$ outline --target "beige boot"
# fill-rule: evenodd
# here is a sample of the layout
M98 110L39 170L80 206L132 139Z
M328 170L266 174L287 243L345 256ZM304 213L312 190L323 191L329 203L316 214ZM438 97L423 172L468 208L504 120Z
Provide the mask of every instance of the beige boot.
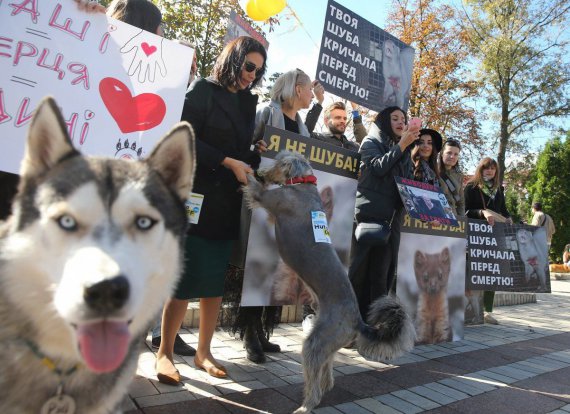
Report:
M491 312L485 312L484 317L484 322L488 324L498 325L499 323L495 318Z

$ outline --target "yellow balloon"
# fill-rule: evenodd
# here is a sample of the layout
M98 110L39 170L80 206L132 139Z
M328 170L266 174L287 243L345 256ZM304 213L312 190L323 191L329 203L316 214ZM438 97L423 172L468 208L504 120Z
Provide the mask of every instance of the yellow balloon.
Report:
M286 4L286 0L255 0L259 11L270 16L277 14L285 8Z
M255 0L248 0L250 1L246 3L246 12L247 14L252 20L257 21L263 21L267 20L270 16L271 15L261 12L257 6L257 1Z

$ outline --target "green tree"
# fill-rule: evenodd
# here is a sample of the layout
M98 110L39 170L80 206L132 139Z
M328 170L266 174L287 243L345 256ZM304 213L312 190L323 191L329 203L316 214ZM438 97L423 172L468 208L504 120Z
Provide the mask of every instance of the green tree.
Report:
M457 12L453 7L430 0L393 0L390 14L388 16L386 30L415 49L414 66L412 77L409 112L413 116L421 117L424 121L424 125L442 132L446 137L459 139L464 145L462 156L464 162L469 153L477 162L481 155L476 150L480 145L480 119L474 109L467 104L478 94L478 82L470 81L466 72L470 69L465 65L469 51L465 31L454 23Z
M563 136L559 136L546 143L545 147L538 157L535 170L531 175L526 187L529 194L528 209L533 202L540 201L543 206L543 210L553 218L556 227L556 231L553 237L551 249L551 258L559 262L561 261L563 247L570 242L570 224L568 217L570 210L570 130Z
M261 27L250 19L239 5L237 0L153 0L162 9L165 34L166 38L185 40L195 45L197 55L198 73L202 76L208 76L214 64L224 45L223 41L227 28L226 23L232 9L250 23L255 30L263 34ZM269 22L269 28L278 23L278 19L272 18Z
M514 152L524 140L524 133L545 125L556 117L567 116L570 112L570 66L567 62L568 46L568 36L564 32L568 27L570 12L570 1L561 0L464 0L465 8L461 14L461 23L467 34L472 54L479 64L475 77L485 86L482 91L487 103L496 112L489 117L498 120L496 133L499 143L497 159L503 176L505 170L506 153Z

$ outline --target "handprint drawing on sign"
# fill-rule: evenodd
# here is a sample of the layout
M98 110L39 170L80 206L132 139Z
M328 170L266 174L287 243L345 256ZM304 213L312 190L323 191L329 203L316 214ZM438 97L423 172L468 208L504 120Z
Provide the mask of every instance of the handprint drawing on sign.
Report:
M162 48L164 39L161 38L158 43L153 39L145 39L144 31L142 30L129 40L119 51L124 54L133 53L133 58L128 70L128 75L132 77L138 73L138 81L141 83L148 81L152 83L155 81L157 69L164 78L167 73L166 65L162 56Z

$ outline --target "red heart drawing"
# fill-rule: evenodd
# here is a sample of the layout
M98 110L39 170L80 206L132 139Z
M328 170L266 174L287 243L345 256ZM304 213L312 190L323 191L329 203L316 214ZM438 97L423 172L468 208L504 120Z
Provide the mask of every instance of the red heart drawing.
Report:
M123 133L128 133L138 131L145 131L153 128L161 123L164 118L166 111L166 104L160 96L150 93L144 93L133 97L127 86L117 79L109 77L101 80L99 87L99 92L106 107L113 118Z
M144 41L141 45L141 47L146 55L147 57L156 52L157 48L156 46L152 46L145 42Z

